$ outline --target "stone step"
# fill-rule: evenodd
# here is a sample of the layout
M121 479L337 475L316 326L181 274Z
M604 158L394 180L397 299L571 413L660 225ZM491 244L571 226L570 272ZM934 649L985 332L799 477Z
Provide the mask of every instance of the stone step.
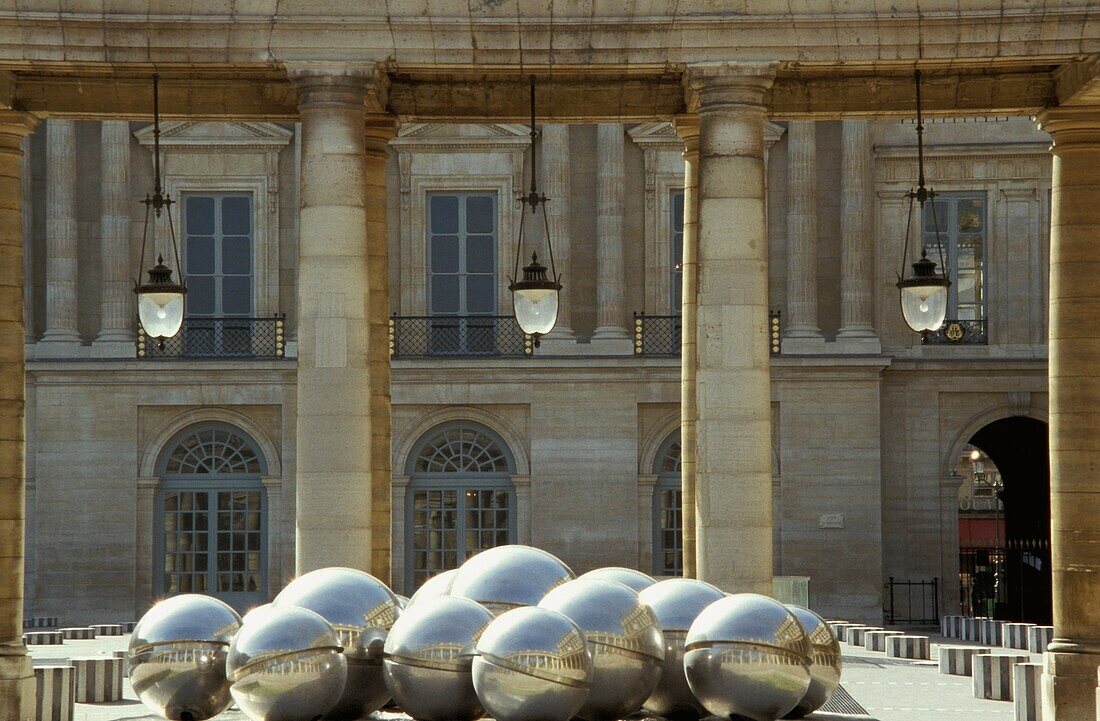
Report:
M864 634L864 649L871 651L884 652L886 648L886 638L892 636L904 635L902 631L882 630L872 630Z
M69 665L34 666L36 686L36 721L72 721L74 715L75 683L74 667Z
M978 653L989 653L984 649L972 646L951 646L941 645L937 647L938 652L939 670L941 674L964 676L972 676L972 659Z
M1042 708L1042 681L1043 663L1021 663L1013 666L1013 697L1016 721L1042 721L1043 717Z
M1053 626L1033 626L1027 630L1027 650L1032 653L1045 653L1047 646L1053 641L1054 630Z
M37 645L59 645L63 643L63 634L59 631L35 631L23 633L23 638L24 644L28 646Z
M69 640L86 640L96 638L95 630L91 627L72 627L70 628L64 628L60 629L64 639Z
M1002 647L1021 650L1027 650L1027 629L1034 626L1034 624L1026 623L1005 623L1002 632Z
M73 658L69 661L74 668L75 682L75 702L80 703L99 703L122 700L123 659L105 656Z
M1013 678L1012 667L1016 664L1028 663L1030 659L1027 655L1007 654L994 654L989 652L976 654L973 658L973 681L974 695L977 698L1010 701L1014 698L1012 694Z
M916 635L894 635L886 638L886 656L896 658L926 660L930 658L930 643L928 637Z

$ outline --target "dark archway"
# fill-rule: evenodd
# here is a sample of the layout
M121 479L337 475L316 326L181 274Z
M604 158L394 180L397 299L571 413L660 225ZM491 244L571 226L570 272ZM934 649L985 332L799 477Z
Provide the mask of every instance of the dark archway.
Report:
M986 453L999 469L1004 484L1000 494L1003 504L1005 539L1004 583L1006 587L996 608L996 617L1001 619L1046 624L1051 622L1051 593L1049 440L1047 425L1041 421L1026 417L1010 417L988 424L972 436L969 442Z

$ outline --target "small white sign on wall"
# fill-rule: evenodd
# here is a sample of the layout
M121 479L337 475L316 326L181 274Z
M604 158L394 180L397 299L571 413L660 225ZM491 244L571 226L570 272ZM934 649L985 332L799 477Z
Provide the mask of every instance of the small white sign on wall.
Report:
M819 527L823 529L842 529L845 527L844 520L844 514L840 513L829 513L825 514L821 514L819 518Z

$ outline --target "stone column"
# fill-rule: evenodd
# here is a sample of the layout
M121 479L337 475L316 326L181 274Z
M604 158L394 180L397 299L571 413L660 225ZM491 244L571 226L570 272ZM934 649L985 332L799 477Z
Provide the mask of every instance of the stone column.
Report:
M299 353L297 386L296 569L299 574L325 566L344 566L366 570L372 568L372 461L370 348L369 343L370 274L368 228L377 224L373 211L368 224L365 148L365 100L369 78L336 70L330 74L291 71L298 90L302 141L298 278Z
M34 297L33 264L34 235L33 228L33 181L31 159L31 138L28 134L22 141L21 185L22 199L22 224L24 244L24 312L25 338L28 353L33 357L32 345L36 339L34 332L34 316L33 301Z
M874 162L869 120L843 120L842 125L841 189L841 326L837 337L838 341L848 342L863 351L878 352L880 348L873 328L874 268Z
M597 327L593 335L593 342L608 340L623 342L623 352L630 352L630 335L625 326L625 303L623 247L623 217L625 173L624 160L624 130L619 124L598 124L597 189Z
M698 216L699 124L697 116L684 116L676 119L675 126L677 133L684 142L684 208L682 262L682 277L683 281L681 314L682 334L681 415L681 464L683 572L685 577L697 578L696 510L697 462L696 458L697 412L696 395L697 339Z
M688 67L689 92L698 97L699 133L696 323L696 560L698 577L731 592L772 593L772 541L771 411L764 175L764 94L774 80L776 63L700 63Z
M133 294L130 285L130 222L129 209L134 200L129 194L130 134L128 121L102 121L101 126L102 204L101 225L101 246L102 282L100 331L93 345L101 347L107 355L124 357L133 356Z
M1100 350L1100 286L1095 282L1100 270L1100 215L1097 211L1097 199L1100 195L1100 107L1069 107L1040 114L1041 127L1053 137L1049 353L1049 426L1051 478L1051 521L1054 639L1045 656L1043 683L1044 719L1092 721L1096 719L1097 678L1100 659L1100 489L1095 472L1100 463L1100 366L1096 363Z
M787 311L784 339L807 339L812 342L823 338L818 326L816 257L817 239L816 125L813 121L791 121L788 125L788 278ZM783 349L797 352L813 349L788 346Z
M22 621L24 610L24 537L25 509L24 470L25 448L24 412L25 401L24 378L23 254L22 157L23 140L33 129L35 121L24 113L0 110L0 721L25 721L35 715L35 682L30 660L22 641Z
M389 584L392 565L391 514L391 396L388 324L390 315L389 294L387 204L386 190L388 145L396 130L394 118L383 115L372 115L367 118L365 139L366 175L366 219L369 277L369 340L371 460L371 573Z
M569 125L548 124L541 127L540 159L542 192L551 200L546 204L547 221L554 244L554 257L556 268L563 277L563 287L559 296L559 313L555 328L543 339L544 343L549 341L554 352L560 350L552 345L559 341L566 341L571 344L575 343L575 335L571 326L572 290L575 280L571 263L570 193L571 189L570 176L571 172L569 136ZM525 234L533 232L536 237L540 237L544 229L532 227L542 221L537 215L531 215L525 205L520 212L528 212L525 221ZM520 268L530 261L529 252L528 257L520 258ZM541 262L549 268L549 258L540 258ZM510 239L502 239L502 242L515 242ZM511 314L511 307L505 314Z
M80 343L77 309L77 233L75 199L76 166L75 121L63 119L49 119L47 123L47 190L46 327L36 356L72 356Z

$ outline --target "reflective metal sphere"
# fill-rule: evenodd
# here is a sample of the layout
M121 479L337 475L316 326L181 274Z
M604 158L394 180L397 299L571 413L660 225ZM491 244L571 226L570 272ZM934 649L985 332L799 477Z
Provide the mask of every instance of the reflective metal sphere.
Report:
M708 714L691 692L684 673L684 648L686 636L692 624L702 610L725 595L719 588L702 581L685 578L676 578L658 582L639 593L640 600L652 609L663 632L665 655L660 679L653 692L643 705L646 709L660 716L698 718Z
M485 550L470 558L459 568L451 586L450 595L465 597L480 603L496 615L516 607L537 605L548 592L574 577L570 569L561 561L551 554L536 548L520 545L505 545Z
M827 622L812 610L788 603L787 609L793 613L805 630L811 644L810 686L803 698L792 711L787 714L787 718L800 718L820 708L828 699L840 682L842 666L840 644Z
M347 676L347 663L332 626L315 612L303 608L274 606L252 616L232 640L227 661L227 674L230 681L232 697L243 712L254 721L316 721L330 711L341 698Z
M387 634L401 612L398 599L383 582L363 571L348 568L330 567L306 573L288 584L272 603L277 607L295 606L315 611L333 626L347 659L348 679L341 701L325 716L332 721L360 719L381 708L390 698L382 673L383 648Z
M639 592L657 583L651 576L636 570L622 567L602 567L583 574L578 578L584 578L617 581Z
M567 721L576 715L586 700L592 680L592 664L584 635L572 621L557 612L537 607L523 607L503 613L488 626L478 641L472 671L476 693L486 711L498 721Z
M406 608L426 599L432 598L443 595L448 595L453 581L459 569L452 569L438 574L425 581L409 600Z
M186 594L169 598L154 605L137 624L130 640L127 665L135 693L146 706L158 714L172 720L202 721L223 712L232 702L226 672L226 658L231 640L240 627L241 619L231 607L216 599L204 595Z
M242 624L247 622L251 619L255 619L261 616L269 610L273 605L269 603L265 603L254 607L248 610L241 619Z
M538 607L557 611L576 623L586 637L593 664L593 679L588 697L577 715L590 721L600 721L623 718L638 710L657 685L664 656L664 643L660 627L651 609L639 600L638 593L619 582L595 578L583 578L566 583L546 595Z
M484 712L473 687L471 670L477 641L494 617L487 609L466 598L440 596L419 602L416 607L400 617L391 630L385 644L384 678L388 689L401 709L418 721L470 721L481 717Z
M707 710L718 716L742 716L755 721L774 721L792 710L804 696L810 685L810 641L795 616L780 603L768 597L755 594L735 594L721 599L708 606L693 623L686 638L685 673L691 691Z
M405 595L395 594L400 609L404 610L408 605L411 599Z

